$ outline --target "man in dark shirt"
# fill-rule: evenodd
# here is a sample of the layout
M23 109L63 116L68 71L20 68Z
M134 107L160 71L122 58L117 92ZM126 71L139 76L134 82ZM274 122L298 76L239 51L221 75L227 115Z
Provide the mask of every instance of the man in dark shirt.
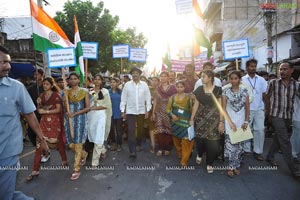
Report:
M34 71L34 78L36 81L37 82L33 84L28 88L28 92L31 98L34 103L34 104L37 108L37 103L36 101L39 96L43 91L43 84L44 76L44 72L42 69L38 69ZM30 140L35 147L36 144L36 135L30 127L28 127L27 133ZM37 111L36 111L35 110L35 114L38 120L39 122L41 117Z

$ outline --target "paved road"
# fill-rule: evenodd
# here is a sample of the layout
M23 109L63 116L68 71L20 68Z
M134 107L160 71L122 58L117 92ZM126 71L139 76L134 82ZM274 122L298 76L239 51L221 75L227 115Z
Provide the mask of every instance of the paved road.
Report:
M51 153L51 159L46 163L41 166L45 167L40 171L39 177L26 184L25 179L30 173L32 168L33 158L33 154L29 154L35 149L26 141L21 162L21 166L25 168L19 171L17 179L17 189L22 191L28 195L44 200L63 199L82 200L80 199L89 200L97 199L104 200L173 200L219 200L223 199L254 200L260 199L264 200L268 199L273 200L300 200L300 182L292 177L280 154L277 155L277 159L280 165L278 169L266 170L267 163L257 161L251 156L245 158L240 177L230 178L226 176L226 171L222 169L218 170L216 168L213 174L208 174L204 168L205 162L202 162L200 166L195 164L195 152L189 163L189 169L181 170L172 169L179 165L179 160L175 154L174 148L170 156L164 156L159 158L154 155L149 153L149 143L144 144L144 151L138 153L137 157L134 161L128 157L128 149L127 144L123 144L123 152L108 152L107 157L104 161L101 161L102 169L90 170L88 166L84 166L80 178L76 181L69 180L73 168L60 170L51 170L46 168L59 165L61 163L59 153L53 150ZM73 153L69 150L67 154L70 166L73 166ZM221 167L226 165L218 160L215 165ZM266 139L266 150L270 144L271 140ZM87 163L90 164L90 157Z

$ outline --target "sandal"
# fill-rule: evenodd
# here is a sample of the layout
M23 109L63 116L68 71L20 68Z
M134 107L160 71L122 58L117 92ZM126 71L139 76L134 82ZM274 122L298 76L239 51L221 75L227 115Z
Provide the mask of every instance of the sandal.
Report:
M234 172L234 174L238 176L240 175L240 170L236 169L232 171Z
M208 174L212 174L213 172L213 166L209 165L207 165L207 172Z
M155 153L154 148L152 145L150 148L150 153L153 153L151 154Z
M80 172L74 172L70 178L70 180L73 180L71 181L76 180L80 177Z
M32 173L26 178L26 182L29 182L33 180L33 179L38 177L39 175L39 171L38 173L34 173L36 174Z
M105 154L107 153L101 153L101 156L99 156L103 159L105 159L107 155Z
M80 165L82 165L82 166L86 164L86 160L88 156L88 153L86 152L84 153L82 154L84 154L82 158L81 157Z
M234 176L234 170L228 170L227 173L228 177L233 178Z
M201 163L202 159L203 158L197 155L196 160L196 162L199 166Z
M170 155L170 151L164 151L164 155L166 156Z
M61 166L66 167L70 166L69 165L67 161L62 161L62 162Z
M157 151L156 156L158 156L158 157L162 156L162 151L158 150L160 151Z

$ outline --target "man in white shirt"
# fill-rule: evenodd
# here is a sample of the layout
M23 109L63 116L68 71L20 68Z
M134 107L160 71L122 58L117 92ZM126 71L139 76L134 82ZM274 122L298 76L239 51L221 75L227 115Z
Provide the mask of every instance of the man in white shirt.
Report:
M253 100L250 104L250 117L249 124L251 128L253 135L253 153L255 158L260 161L264 161L262 156L265 136L264 129L264 121L265 117L264 108L265 108L264 103L266 97L267 83L263 77L257 75L256 72L257 64L257 60L251 59L246 62L246 69L248 74L242 77L242 82L247 85L248 85L254 96ZM244 150L246 155L251 153L251 140L249 140L244 142Z
M213 70L214 66L213 68L213 64L209 62L205 62L203 65L203 70L210 69L208 70ZM222 84L220 79L216 77L214 77L214 85L217 86L222 87ZM203 85L202 82L201 78L195 83L194 90L195 91L198 87Z
M293 120L293 132L291 138L290 138L292 150L292 154L293 160L295 164L299 164L298 155L299 151L300 139L300 88L299 86L298 92L296 96L294 101L294 105Z
M135 158L136 156L136 151L141 149L141 145L144 134L143 135L144 127L144 119L148 119L148 113L151 108L151 96L149 88L146 82L140 80L140 76L142 72L139 68L136 67L131 70L132 80L127 82L124 86L121 97L120 109L122 113L122 117L127 120L128 132L128 143L129 147L130 157ZM135 138L135 132L137 128L137 135Z

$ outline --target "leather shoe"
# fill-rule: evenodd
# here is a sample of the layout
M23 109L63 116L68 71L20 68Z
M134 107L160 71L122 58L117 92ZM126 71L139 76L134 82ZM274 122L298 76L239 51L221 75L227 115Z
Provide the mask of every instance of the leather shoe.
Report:
M272 166L276 167L280 165L275 161L273 160L267 160L269 159L265 160Z
M254 153L254 158L259 161L263 161L263 156L260 154Z
M136 158L136 153L130 153L129 156L131 158Z

